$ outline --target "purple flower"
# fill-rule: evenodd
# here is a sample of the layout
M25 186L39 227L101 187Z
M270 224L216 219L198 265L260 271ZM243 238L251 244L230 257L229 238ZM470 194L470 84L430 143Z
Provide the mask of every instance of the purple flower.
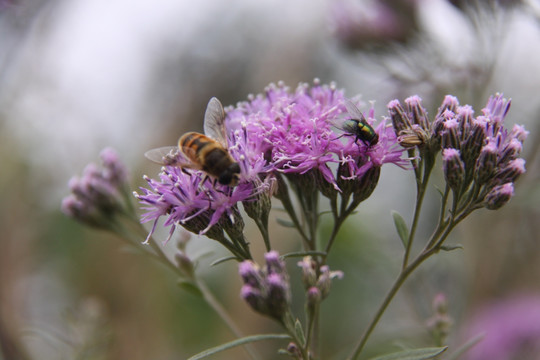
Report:
M61 208L64 213L69 216L93 226L106 227L111 225L115 214L126 209L126 201L125 197L127 182L127 172L125 166L120 161L115 151L110 148L106 148L100 154L103 166L101 167L92 163L86 166L81 177L73 177L68 184L72 193L62 200Z
M467 359L474 360L537 359L540 352L540 298L536 296L518 296L486 306L475 314L466 332L467 339L485 333L484 339L467 352Z
M228 109L227 121L232 129L242 129L244 138L250 143L244 148L258 160L267 159L267 166L259 165L265 175L274 172L289 174L303 174L318 172L326 182L338 189L336 175L328 165L332 163L346 164L348 171L342 177L350 180L361 178L371 167L379 167L386 163L394 163L401 166L405 164L401 157L403 149L398 146L394 130L387 128L384 120L374 128L379 137L379 141L374 147L356 143L351 135L343 141L336 132L336 118L345 116L344 97L342 90L337 90L334 84L328 86L319 84L316 79L314 87L310 87L306 84L300 84L294 92L281 83L277 85L272 84L266 88L266 95L251 96L248 102L241 103L234 109ZM367 115L367 120L373 127L375 122L373 110Z
M135 195L143 205L142 209L147 211L142 216L142 222L154 221L153 227L148 236L146 243L154 231L159 217L167 216L163 226L171 226L170 237L175 230L176 224L180 224L190 231L201 234L207 234L210 229L221 221L222 227L228 218L234 222L238 202L249 199L254 191L252 183L243 183L234 188L214 183L200 172L192 172L176 167L164 167L160 176L160 181L145 177L150 189L141 188L142 194L135 193Z
M403 149L399 146L394 131L387 127L384 120L376 125L372 109L367 116L367 121L374 127L380 141L372 146L354 142L353 136L340 136L344 132L336 130L336 119L345 112L343 91L336 89L335 85L322 85L316 80L313 86L301 83L294 92L281 83L267 86L264 95L249 96L247 101L226 109L225 123L230 155L239 163L241 170L239 185L233 188L212 183L203 172L165 166L158 180L146 178L149 188L142 188L140 194L135 194L145 211L142 217L142 222L153 221L152 235L160 216L167 217L163 225L171 227L171 235L178 223L196 233L209 235L213 227L225 227L224 222L234 223L238 211L237 204L242 201L249 216L267 218L270 207L269 197L275 192L276 176L280 174L321 179L319 189L332 187L336 193L341 190L337 183L351 182L356 192L363 192L364 198L370 195L378 180L378 170L385 162L405 166L405 160L401 159ZM340 164L340 171L332 170L330 164Z

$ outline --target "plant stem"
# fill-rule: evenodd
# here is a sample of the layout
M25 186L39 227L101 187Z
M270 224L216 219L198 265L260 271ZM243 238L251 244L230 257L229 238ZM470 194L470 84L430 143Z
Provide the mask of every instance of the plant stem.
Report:
M429 250L423 252L412 262L409 265L402 269L400 273L375 314L361 338L351 358L353 360L357 359L364 347L369 337L373 331L392 300L405 281L414 270L424 261L432 255L435 251Z
M408 265L409 258L417 228L421 211L424 198L426 191L427 186L433 166L433 161L429 160L427 159L421 161L421 165L424 169L423 176L422 180L419 179L420 171L416 172L417 178L417 196L413 219L407 243L407 245L403 259L402 269L405 269Z

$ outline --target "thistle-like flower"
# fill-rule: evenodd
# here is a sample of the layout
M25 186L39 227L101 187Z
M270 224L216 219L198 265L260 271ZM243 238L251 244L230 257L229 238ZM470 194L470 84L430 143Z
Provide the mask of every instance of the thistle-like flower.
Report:
M317 79L314 85L300 84L296 90L292 91L282 83L268 85L264 95L250 96L247 101L226 109L225 127L229 153L240 166L239 185L233 188L210 181L202 171L196 171L169 166L164 166L159 181L145 177L149 186L135 194L146 211L142 218L142 222L153 221L152 235L160 216L167 217L163 225L171 227L171 235L178 224L193 232L205 235L224 243L223 230L231 237L231 232L239 234L242 230L237 203L242 202L247 214L256 220L258 225L264 227L270 210L270 198L274 193L278 196L283 189L275 189L280 176L284 175L297 187L310 194L317 190L328 196L334 196L342 190L354 195L355 205L369 196L377 184L380 167L385 163L394 163L404 167L406 161L401 159L402 149L398 144L394 131L385 124L384 120L376 126L373 110L368 113L367 120L378 136L378 142L372 146L356 142L353 137L344 137L336 130L335 121L345 111L343 91L337 89L334 84L321 86ZM331 169L337 167L338 171Z

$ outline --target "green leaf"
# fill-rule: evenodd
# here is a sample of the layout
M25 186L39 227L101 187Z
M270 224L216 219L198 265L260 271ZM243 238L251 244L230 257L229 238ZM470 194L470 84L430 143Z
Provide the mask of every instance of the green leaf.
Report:
M397 232L405 248L407 248L407 246L409 235L409 231L405 221L401 215L396 211L391 211L392 215Z
M189 281L179 280L178 282L178 286L184 290L186 291L202 298L203 296L202 292L200 290L196 285Z
M295 325L295 331L297 338L300 343L299 345L302 347L306 346L305 345L305 337L302 326L299 320L297 319L296 318Z
M448 347L439 347L435 348L427 348L407 350L385 355L370 359L371 360L424 360L431 359L445 351Z
M309 255L324 256L327 254L325 252L317 251L302 251L300 252L293 252L285 254L281 256L282 258L299 257L304 257Z
M216 260L210 264L211 267L227 261L234 260L238 259L234 256L227 256L229 257L224 257Z
M189 358L188 360L197 360L202 359L214 354L239 346L249 343L259 341L273 339L290 339L290 336L286 334L265 334L261 335L256 335L244 337L221 345L208 349L204 351Z
M458 358L477 344L484 339L485 335L485 333L481 333L473 338L463 345L461 346L447 357L447 360L454 360L458 359Z
M292 221L291 223L291 221L279 218L276 219L276 220L278 224L279 224L285 227L295 228L296 227Z
M439 248L442 250L447 251L451 251L459 249L464 249L463 245L459 244L455 245L444 245Z

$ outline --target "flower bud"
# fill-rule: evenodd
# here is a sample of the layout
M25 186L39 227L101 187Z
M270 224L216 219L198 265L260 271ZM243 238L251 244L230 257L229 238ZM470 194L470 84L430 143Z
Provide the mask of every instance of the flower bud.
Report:
M455 191L459 189L463 183L465 176L465 169L464 164L460 157L460 153L459 150L451 148L447 148L443 150L443 169L445 178L447 182L451 189Z
M421 129L425 130L426 132L430 132L430 124L428 118L427 113L425 109L422 105L422 101L419 96L415 95L405 99L406 106L408 114L409 114L413 124L419 125Z
M485 126L482 121L471 120L471 132L464 132L467 134L465 138L461 148L461 152L463 160L467 166L474 166L482 149L485 144L486 138Z
M322 296L321 292L318 287L312 286L314 287L309 288L306 295L306 305L308 310L311 314L315 313L316 308L320 303L322 299Z
M302 281L306 289L308 289L313 286L315 286L317 282L316 263L311 256L305 256L303 260L297 263L298 266L302 268Z
M270 251L264 255L267 267L266 266L267 272L267 274L284 274L286 273L286 269L284 261L280 258L279 253L276 251Z
M263 191L258 194L252 199L247 200L242 202L245 211L248 216L253 219L258 219L264 224L268 224L268 220L271 207L271 200L269 192Z
M263 285L263 278L261 274L259 266L251 260L245 260L239 264L239 273L243 280L245 284L248 284L256 288L261 288Z
M376 187L378 182L381 170L379 166L373 166L359 179L354 181L358 184L353 193L353 201L358 204L368 198L372 194Z
M320 275L317 282L317 286L321 293L321 299L325 299L329 295L330 291L331 283L334 278L339 278L340 280L343 276L343 271L330 271L330 268L326 265L320 266Z
M442 140L441 138L443 148L449 148L460 149L460 140L458 134L459 124L455 116L447 119L444 123L444 129L442 132Z
M447 309L447 302L446 297L442 294L438 294L433 301L433 307L434 315L427 320L426 324L436 338L438 342L443 343L449 334L453 321L448 314Z
M259 289L253 287L248 284L244 284L241 289L241 297L251 306L253 310L263 314L267 314L268 310L266 304L266 300L261 293Z
M507 163L503 168L498 170L495 175L494 179L496 183L501 184L509 182L514 182L522 174L526 172L525 165L525 160L521 158L518 158Z
M501 153L500 159L499 160L499 164L505 164L517 158L521 152L522 150L522 144L517 138L513 138L507 143L506 143Z
M266 301L266 305L268 309L268 315L274 318L278 319L282 319L288 309L290 301L290 291L288 281L284 276L275 273L268 275L267 280L268 291Z
M391 100L387 106L388 110L396 134L400 134L403 131L407 130L411 128L412 124L405 110L402 106L398 100Z
M490 210L496 210L500 208L506 204L510 200L514 193L513 184L510 182L503 185L498 185L492 188L485 198L485 207Z
M478 184L484 184L488 182L492 177L494 173L497 161L497 149L495 145L491 142L482 148L482 149L476 163L475 172L475 178Z
M448 111L453 112L451 113L456 113L459 106L459 102L457 98L454 96L450 95L446 95L441 105L438 109L436 117L442 117L445 112Z
M298 359L303 359L301 351L298 347L294 342L290 342L287 347L287 351L291 357Z

